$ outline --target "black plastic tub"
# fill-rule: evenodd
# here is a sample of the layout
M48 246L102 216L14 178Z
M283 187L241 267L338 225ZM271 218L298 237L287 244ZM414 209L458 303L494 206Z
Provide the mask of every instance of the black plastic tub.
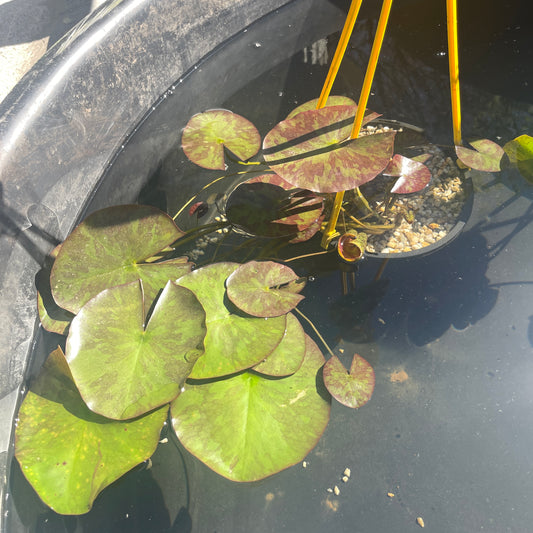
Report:
M528 496L532 493L533 403L530 384L533 373L533 319L529 304L533 292L531 189L512 171L499 176L474 173L474 201L468 222L454 241L430 255L391 262L376 280L377 262L361 261L352 292L343 296L338 271L324 271L308 284L302 307L346 365L355 352L370 360L376 372L376 388L371 402L357 412L334 404L331 421L321 441L303 463L257 483L233 483L216 475L171 440L159 446L152 459L153 468L139 467L108 488L97 499L92 512L80 517L61 517L45 507L23 477L10 448L14 416L26 384L59 340L37 327L34 278L51 249L67 235L82 215L106 206L137 201L157 205L172 213L199 188L194 171L179 152L180 131L193 113L224 106L251 119L264 134L294 106L318 94L328 66L312 60L311 44L341 28L348 2L298 1L179 3L154 0L105 4L48 53L6 103L1 121L0 182L2 186L1 294L0 401L3 489L2 530L11 533L38 531L260 532L413 531L420 517L431 531L466 533L474 531L529 531L533 516ZM369 106L391 118L422 126L434 142L452 142L446 78L440 59L419 61L394 25L386 43ZM527 105L504 94L493 95L467 83L463 84L465 138L476 135L508 140L533 126ZM357 98L377 15L367 11L358 25L335 91ZM342 482L344 469L351 469L350 480Z

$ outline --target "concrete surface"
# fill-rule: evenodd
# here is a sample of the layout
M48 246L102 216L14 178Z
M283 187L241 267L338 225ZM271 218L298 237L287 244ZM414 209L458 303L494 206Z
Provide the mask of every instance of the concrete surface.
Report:
M104 0L0 0L0 103L6 97L16 84L50 47L72 27L87 14L101 4Z

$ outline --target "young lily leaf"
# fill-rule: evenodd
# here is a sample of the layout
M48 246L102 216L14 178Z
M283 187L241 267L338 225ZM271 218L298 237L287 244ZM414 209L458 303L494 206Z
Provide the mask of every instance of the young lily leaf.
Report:
M15 435L15 455L25 476L46 505L59 514L82 514L89 511L94 500L101 491L135 466L150 457L155 450L168 410L167 405L133 421L121 422L107 419L90 411L84 403L74 384L68 367L60 348L50 354L39 376L31 386L20 408Z
M259 182L272 184L292 193L288 201L287 205L283 207L283 217L276 220L275 223L289 225L292 227L296 226L297 232L289 242L290 243L304 242L312 237L319 231L323 218L324 199L311 191L299 189L295 189L285 180L275 173L265 174L251 178L245 183L255 183Z
M522 135L505 144L504 149L509 158L510 162L516 166L521 174L529 183L533 184L533 137L526 135Z
M348 407L355 408L360 407L368 402L372 395L375 383L375 377L374 372L370 364L363 358L357 354L355 354L352 361L349 373L341 362L336 356L332 356L326 363L323 370L323 377L326 387L332 396L342 404Z
M299 321L292 313L288 313L286 330L282 341L264 361L253 367L253 370L262 374L273 376L287 376L295 373L301 366L305 353L305 333Z
M182 140L182 147L185 154L192 162L204 168L225 170L224 154L224 146L243 161L249 159L257 153L261 144L261 139L259 133L253 124L243 117L230 111L218 109L219 110L211 110L195 115L191 118L183 131Z
M353 106L356 110L357 106L355 101L348 97L344 96L332 95L334 96L329 96L324 107L344 105ZM286 118L288 119L293 117L302 112L316 109L319 99L315 98L300 105L293 110ZM376 114L376 118L381 115Z
M267 319L243 316L226 297L225 281L240 265L236 263L222 262L209 265L185 275L176 282L180 285L189 288L196 296L205 310L207 331L204 343L206 352L197 362L190 374L190 378L199 379L210 378L228 375L254 366L267 357L281 341L285 332L286 324L286 316L281 316Z
M306 354L300 369L291 376L279 379L268 379L251 372L244 372L230 378L200 385L186 383L184 392L171 404L172 425L182 444L194 455L220 475L235 481L254 481L264 478L301 461L318 441L328 422L331 404L318 393L316 385L317 374L324 360L318 348L310 338L306 336Z
M417 192L425 188L431 179L431 173L428 167L421 162L403 156L396 153L383 172L385 176L399 177L391 190L392 193L399 194L407 194Z
M148 259L175 241L183 234L168 215L153 207L133 205L125 205L103 209L88 216L69 236L62 245L53 266L50 280L54 299L59 306L76 314L85 303L105 289L139 279L143 280L146 301L151 302L169 279L174 280L190 271L192 266L185 257L159 263L143 263Z
M226 284L227 294L232 303L247 314L258 317L275 317L286 314L294 308L304 297L298 293L305 285L290 267L270 261L251 261L238 267L227 279Z
M141 415L174 399L199 356L203 353L203 340L205 336L205 314L200 304L192 292L169 281L157 301L147 324L141 282L138 281L105 290L87 303L74 319L70 327L66 347L66 357L75 382L84 400L91 410L106 417L116 419L128 419Z
M266 136L263 144L265 160L273 170L293 186L326 193L343 191L357 187L373 179L386 167L392 155L395 132L369 135L353 140L347 140L351 130L354 113L354 106L334 106L315 110L305 111L276 125Z
M468 149L462 146L455 146L456 153L460 161L465 165L473 169L488 172L495 172L500 171L500 162L505 152L498 144L487 139L481 139L470 143L475 150Z

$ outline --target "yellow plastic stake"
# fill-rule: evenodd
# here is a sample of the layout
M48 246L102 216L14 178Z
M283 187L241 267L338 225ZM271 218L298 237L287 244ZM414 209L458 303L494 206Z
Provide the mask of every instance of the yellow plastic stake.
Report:
M384 0L368 64L358 105L350 138L354 139L358 137L366 108L380 52L384 37L393 0ZM323 248L327 248L331 240L335 235L335 230L342 203L344 196L344 190L336 194L333 210L323 235L321 243Z
M454 145L462 145L461 124L461 109L460 100L459 77L458 43L457 26L457 15L456 0L447 0L446 6L447 8L447 32L448 44L449 66L449 71L453 125Z
M342 32L324 84L317 105L317 109L324 107L331 91L334 82L342 61L358 15L362 0L352 0L347 16L344 27Z

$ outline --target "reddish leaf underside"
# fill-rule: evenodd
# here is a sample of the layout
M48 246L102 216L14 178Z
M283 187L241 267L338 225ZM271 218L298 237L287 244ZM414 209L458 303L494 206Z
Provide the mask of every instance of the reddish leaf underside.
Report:
M399 154L395 154L382 174L388 176L399 177L391 190L392 193L399 194L407 194L417 192L425 188L428 184L431 178L431 173L428 167L421 162L403 156Z
M253 124L245 118L231 111L218 109L220 110L211 110L195 115L191 118L183 131L182 138L182 148L187 157L194 163L204 168L225 170L224 146L239 158L244 161L254 156L260 148L261 140L259 133Z
M352 361L349 373L339 359L335 356L331 357L326 363L323 370L323 377L326 387L332 396L342 404L348 407L355 408L361 407L369 401L373 392L375 381L375 377L374 372L370 364L363 358L357 354L355 354Z

